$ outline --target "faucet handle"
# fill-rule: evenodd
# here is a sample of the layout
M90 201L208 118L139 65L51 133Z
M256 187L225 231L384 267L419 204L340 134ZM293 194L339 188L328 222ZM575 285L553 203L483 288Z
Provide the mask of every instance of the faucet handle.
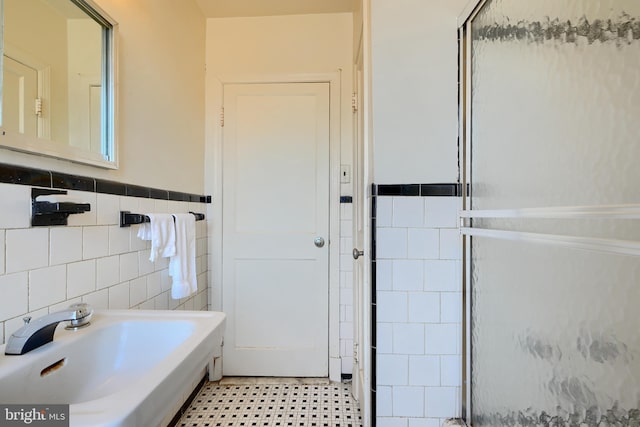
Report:
M86 303L74 303L69 306L69 309L75 311L76 313L76 319L79 319L87 316L92 314L93 310L92 306L90 304Z
M69 325L64 329L75 330L85 326L88 326L92 317L93 309L91 305L86 303L76 303L69 306L69 310L75 311L73 317L69 321Z
M23 317L24 326L25 325L29 324L32 318L31 316L27 316Z

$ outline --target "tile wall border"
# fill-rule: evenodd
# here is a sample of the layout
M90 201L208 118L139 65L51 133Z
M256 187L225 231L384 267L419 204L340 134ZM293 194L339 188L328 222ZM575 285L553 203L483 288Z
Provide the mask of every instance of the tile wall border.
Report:
M68 174L52 171L0 163L0 183L3 183L82 191L116 195L165 200L204 203L212 203L211 196L187 193L123 183L96 178Z

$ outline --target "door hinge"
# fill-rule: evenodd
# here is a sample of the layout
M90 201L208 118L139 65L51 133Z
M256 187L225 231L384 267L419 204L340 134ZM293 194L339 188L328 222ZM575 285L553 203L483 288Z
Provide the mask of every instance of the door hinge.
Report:
M353 359L355 364L359 363L358 362L358 343L354 343L353 348Z
M36 117L37 116L40 117L42 116L42 99L38 97L39 98L35 98L34 108Z
M352 112L355 113L358 111L358 99L357 94L358 93L354 92L352 94Z
M220 119L220 126L223 127L224 127L224 118L225 120L224 111L224 107L221 108Z

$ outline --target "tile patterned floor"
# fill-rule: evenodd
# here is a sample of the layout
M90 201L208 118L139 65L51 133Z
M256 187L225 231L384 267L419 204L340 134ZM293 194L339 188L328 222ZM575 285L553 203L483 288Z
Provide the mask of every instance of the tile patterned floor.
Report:
M313 381L281 381L277 382L244 380L234 384L228 383L233 381L224 380L219 383L206 383L177 424L180 427L264 427L268 426L285 427L362 427L362 422L358 406L351 396L351 385L347 383L333 383Z

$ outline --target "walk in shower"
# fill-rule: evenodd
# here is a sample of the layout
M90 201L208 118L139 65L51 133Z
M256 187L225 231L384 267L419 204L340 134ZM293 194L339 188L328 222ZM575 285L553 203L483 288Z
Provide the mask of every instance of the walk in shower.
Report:
M550 425L585 426L640 425L640 203L640 3L636 0L487 0L470 9L460 21L461 141L462 180L467 189L462 216L466 258L465 291L465 410L467 421L474 426L527 426Z

